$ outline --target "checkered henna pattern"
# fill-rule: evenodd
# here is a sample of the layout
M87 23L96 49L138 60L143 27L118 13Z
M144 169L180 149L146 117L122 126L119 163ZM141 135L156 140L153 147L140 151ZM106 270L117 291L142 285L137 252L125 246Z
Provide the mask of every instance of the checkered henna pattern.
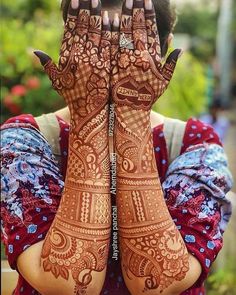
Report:
M115 137L115 147L118 161L117 182L117 196L121 253L123 273L128 287L135 292L135 285L141 287L138 294L145 292L149 294L160 294L170 287L174 282L183 280L189 268L188 253L183 240L172 219L167 209L158 175L153 148L153 142L150 121L150 112L153 104L163 93L167 87L172 76L180 50L173 51L163 67L161 63L161 52L155 13L151 0L146 2L146 7L143 0L134 0L133 9L130 9L124 5L120 28L120 38L133 38L134 50L119 47L119 39L117 35L117 27L112 30L112 95L115 105L116 116Z
M86 294L95 274L104 271L104 278L107 262L110 233L111 214L110 199L110 187L108 141L108 108L110 73L110 50L111 32L108 18L102 22L100 2L95 6L96 1L80 0L80 6L76 9L70 6L61 48L59 64L55 65L47 55L38 51L34 53L39 57L52 83L54 88L65 100L69 107L71 118L68 164L64 190L58 212L44 242L42 254L42 264L45 272L51 272L56 278L61 277L67 280L74 278L74 294Z

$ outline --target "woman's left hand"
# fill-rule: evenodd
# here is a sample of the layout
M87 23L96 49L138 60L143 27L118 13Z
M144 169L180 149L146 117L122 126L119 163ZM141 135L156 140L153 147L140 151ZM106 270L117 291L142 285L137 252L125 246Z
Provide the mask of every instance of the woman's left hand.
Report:
M111 83L112 87L113 99L116 105L127 105L134 109L141 109L150 111L155 102L164 92L168 86L173 74L181 50L177 49L172 52L167 59L163 67L162 62L161 50L154 6L151 0L137 0L126 0L123 9L120 28L120 33L115 26L112 33L112 62L113 66Z

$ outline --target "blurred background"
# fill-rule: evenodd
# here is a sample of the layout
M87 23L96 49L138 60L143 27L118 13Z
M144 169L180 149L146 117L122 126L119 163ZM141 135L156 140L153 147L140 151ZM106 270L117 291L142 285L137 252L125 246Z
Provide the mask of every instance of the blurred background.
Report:
M227 152L232 173L236 178L236 66L236 0L171 0L178 13L178 20L175 31L175 39L173 47L184 48L184 53L179 62L174 77L168 90L155 106L155 110L165 115L186 120L190 117L199 117L208 122L215 124L224 143ZM42 70L41 66L32 53L35 48L45 51L56 61L58 57L61 36L63 31L63 24L60 12L60 0L19 0L15 1L1 0L0 8L1 30L0 64L1 86L1 123L10 117L25 113L37 115L54 111L64 106L64 102L52 89L47 77ZM207 282L208 295L236 295L236 248L234 244L236 237L236 218L235 211L225 236L225 246L217 259ZM11 294L16 276L9 268L2 249L2 295ZM232 192L230 197L235 209L236 197ZM236 191L235 185L232 191Z

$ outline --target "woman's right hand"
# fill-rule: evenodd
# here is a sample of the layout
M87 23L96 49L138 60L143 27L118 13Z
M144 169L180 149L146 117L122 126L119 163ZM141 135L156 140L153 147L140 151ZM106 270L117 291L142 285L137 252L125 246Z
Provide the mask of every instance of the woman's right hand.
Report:
M41 62L52 83L53 87L65 100L69 107L71 115L71 119L72 128L82 118L90 118L101 111L108 102L109 96L110 70L110 43L111 35L110 24L107 11L102 18L101 13L101 4L99 0L94 0L90 1L81 0L79 5L78 0L72 0L68 12L68 16L65 28L61 49L58 67L48 55L41 51L34 52Z

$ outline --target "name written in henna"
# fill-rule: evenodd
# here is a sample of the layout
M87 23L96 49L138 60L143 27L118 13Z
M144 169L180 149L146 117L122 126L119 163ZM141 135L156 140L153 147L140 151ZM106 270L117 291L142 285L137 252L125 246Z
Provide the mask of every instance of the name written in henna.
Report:
M111 183L110 192L112 195L116 195L117 181L117 157L116 153L111 153L110 157L111 163Z
M117 91L117 94L126 95L132 97L138 97L138 92L137 90L129 89L128 89L124 87L120 86Z
M119 258L119 254L118 239L118 217L117 206L112 206L112 226L113 230L112 239L112 251L113 249L112 255L112 259L116 260L116 262Z
M118 94L130 97L135 97L140 101L151 101L152 97L151 94L141 94L137 92L139 91L131 89L130 89L123 87L120 86L117 91L117 95Z

